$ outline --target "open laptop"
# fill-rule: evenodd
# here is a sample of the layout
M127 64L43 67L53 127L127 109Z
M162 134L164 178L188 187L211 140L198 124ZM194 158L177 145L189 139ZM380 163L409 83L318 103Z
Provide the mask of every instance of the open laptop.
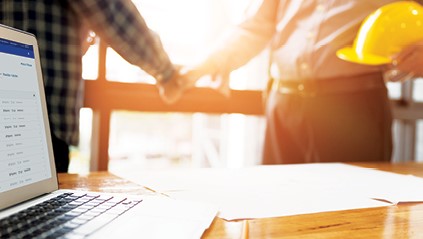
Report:
M135 196L116 194L103 194L95 192L59 190L56 174L45 99L41 67L37 42L34 35L5 26L0 24L0 238L135 238L199 238L210 225L218 210L211 206L192 202L176 200L160 195L145 195Z

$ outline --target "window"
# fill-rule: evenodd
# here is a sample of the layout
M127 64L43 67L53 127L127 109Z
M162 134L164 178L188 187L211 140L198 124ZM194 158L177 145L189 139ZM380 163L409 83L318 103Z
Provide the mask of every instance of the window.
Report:
M142 112L118 109L111 112L109 145L110 167L122 167L126 161L144 167L185 166L239 167L245 165L257 164L261 154L262 137L264 129L264 118L260 115L250 115L220 112L212 113L170 112L162 113L157 108ZM149 27L158 33L174 64L189 65L206 51L220 33L241 18L248 1L200 0L185 0L181 1L161 0L149 0L145 1L133 1L143 15ZM135 83L153 84L154 80L139 68L128 63L111 48L106 48L105 79L110 82ZM266 55L264 54L231 75L231 88L239 90L259 90L263 88L266 82ZM92 45L84 57L84 79L97 79L99 66L92 67L98 64L99 44ZM81 113L81 128L87 129L82 122L91 122L93 115L89 109L84 109ZM81 145L78 150L73 151L75 155L86 159L90 154L89 150ZM86 161L71 164L71 171L77 171L81 164L86 165L85 171L89 162ZM91 139L81 139L81 144L87 144ZM261 66L262 71L257 71L257 66ZM88 137L85 133L80 136Z

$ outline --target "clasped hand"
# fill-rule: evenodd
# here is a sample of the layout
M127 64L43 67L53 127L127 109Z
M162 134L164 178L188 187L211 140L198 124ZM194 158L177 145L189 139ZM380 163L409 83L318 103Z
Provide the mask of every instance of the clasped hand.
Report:
M197 81L202 77L209 73L199 66L197 67L177 67L177 69L171 78L165 83L158 85L160 97L165 103L170 104L176 103L182 96L186 91L194 87Z

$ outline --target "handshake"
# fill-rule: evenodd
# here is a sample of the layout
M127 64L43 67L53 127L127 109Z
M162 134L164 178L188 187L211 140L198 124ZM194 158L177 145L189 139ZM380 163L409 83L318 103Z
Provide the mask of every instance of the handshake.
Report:
M189 69L185 67L177 67L173 73L170 79L166 80L167 81L163 83L157 82L157 86L159 90L159 94L161 98L164 102L168 104L172 104L178 101L186 90L194 87L197 81L203 76L208 73L200 71L195 68L191 68Z
M172 104L178 101L185 92L186 91L194 87L199 79L205 76L212 76L213 84L219 86L215 87L211 86L213 88L218 88L217 90L226 95L229 91L227 76L223 81L221 76L219 79L221 80L216 80L216 69L210 64L206 64L204 63L193 67L184 66L186 67L175 67L176 69L170 79L169 79L164 83L157 83L157 85L161 99L168 104Z

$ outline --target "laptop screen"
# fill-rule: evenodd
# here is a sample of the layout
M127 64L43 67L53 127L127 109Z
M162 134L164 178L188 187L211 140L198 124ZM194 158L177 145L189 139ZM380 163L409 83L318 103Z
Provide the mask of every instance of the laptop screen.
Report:
M0 26L0 195L1 200L5 192L16 192L27 197L35 196L43 191L30 186L48 180L55 177L54 165L52 162L50 140L42 78L37 46L35 36ZM0 209L4 201L0 200ZM18 191L25 189L24 193Z
M51 177L50 167L48 157L47 143L44 134L45 130L43 122L41 106L37 80L33 79L37 77L35 65L33 46L0 38L0 102L1 138L0 151L2 155L1 159L2 163L0 179L0 192L13 189L39 181Z

